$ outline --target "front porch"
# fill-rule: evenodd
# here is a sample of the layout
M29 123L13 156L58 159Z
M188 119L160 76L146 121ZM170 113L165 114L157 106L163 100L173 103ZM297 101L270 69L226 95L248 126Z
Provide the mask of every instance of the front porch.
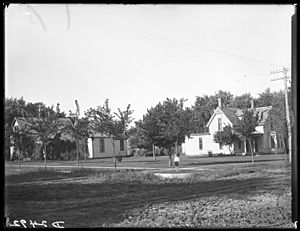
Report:
M270 132L266 134L255 133L253 137L250 148L249 142L244 141L244 142L240 141L235 144L235 152L238 154L246 155L251 153L251 149L252 148L253 153L256 154L280 154L285 153L285 145L284 138L282 135L275 132Z

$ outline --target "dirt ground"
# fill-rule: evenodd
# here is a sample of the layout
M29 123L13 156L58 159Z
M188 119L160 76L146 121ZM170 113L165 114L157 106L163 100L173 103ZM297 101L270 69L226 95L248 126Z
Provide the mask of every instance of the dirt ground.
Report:
M65 227L195 227L199 228L206 227L238 227L251 228L255 227L266 228L272 227L291 228L291 200L290 167L285 165L262 167L257 166L252 172L249 168L225 169L214 169L202 171L186 179L162 179L154 177L151 173L120 172L116 173L108 172L89 175L68 175L68 173L52 173L54 177L40 177L38 172L29 179L19 178L22 174L10 174L5 189L5 200L6 214L11 221L19 220L34 221L45 221L49 223L63 219Z

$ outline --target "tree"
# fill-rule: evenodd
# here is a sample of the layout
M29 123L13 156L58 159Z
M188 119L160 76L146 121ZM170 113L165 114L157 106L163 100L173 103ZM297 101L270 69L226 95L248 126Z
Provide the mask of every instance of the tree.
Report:
M165 148L169 150L169 166L172 166L172 158L171 147L175 147L176 152L178 152L178 145L181 145L185 141L185 136L189 136L192 131L193 125L192 121L193 119L193 114L192 110L188 108L184 109L184 99L176 100L178 99L171 99L167 98L163 103L159 103L156 107L147 110L147 114L143 118L143 122L142 127L145 132L146 137L155 145L161 147Z
M219 90L216 94L211 96L205 95L202 96L204 97L196 96L196 100L193 106L192 105L193 115L193 120L194 124L193 127L193 132L205 132L206 130L206 125L211 117L214 111L214 110L218 105L218 99L220 98L222 102L222 106L227 106L228 104L229 106L232 101L233 96L230 92Z
M143 121L141 120L137 120L139 121L135 121L135 127L131 127L128 131L129 137L129 141L130 147L135 148L140 148L151 149L152 145L151 141L149 140L145 134L145 133L142 128L143 124L142 125Z
M12 143L12 144L15 148L18 160L18 165L20 168L20 160L24 158L28 158L30 153L31 153L34 151L35 143L33 138L29 135L28 134L26 129L25 128L21 128L19 129L14 129L11 137Z
M71 111L70 110L70 115L73 119L74 122L71 124L65 127L66 131L76 140L76 150L77 164L77 168L79 168L79 153L80 141L82 140L86 140L89 136L90 132L89 131L89 120L87 117L79 118L80 114L80 112L79 105L77 100L75 100L76 108L76 113L74 113ZM85 158L86 160L86 156L85 154Z
M5 98L5 156L7 160L9 160L11 155L10 151L10 147L12 143L12 139L13 131L11 126L14 118L17 117L24 117L26 113L25 108L26 103L23 97L19 99L15 98Z
M27 132L32 134L34 138L42 143L44 158L44 166L46 169L47 163L47 146L48 142L52 140L57 135L62 132L65 128L65 124L61 123L59 119L58 114L51 110L52 111L48 111L48 115L44 117L44 116L40 118L28 117L27 119L28 123L27 128Z
M192 106L193 114L193 119L194 125L193 132L205 132L206 130L206 125L213 113L214 108L214 104L212 103L211 98L206 95L202 96L204 97L197 96L194 105Z
M257 101L257 107L270 106L274 105L273 104L274 95L270 90L270 88L266 88L264 92L260 93L258 98Z
M232 102L233 98L233 95L228 91L229 92L220 90L213 96L212 95L212 99L214 103L214 107L215 109L218 105L218 98L220 98L222 102L222 106L226 107L228 105Z
M90 126L93 132L103 134L107 136L112 140L113 152L114 169L116 170L116 161L115 144L115 140L127 138L128 136L128 125L132 122L133 118L131 116L133 112L130 108L130 103L127 107L125 111L121 111L118 107L118 112L113 114L112 115L111 110L109 107L109 102L107 98L103 106L98 106L97 109L92 109L92 108L87 111L87 115L90 121ZM117 119L114 118L117 117Z
M283 135L286 140L288 136L287 122L286 115L285 95L284 91L281 90L276 92L271 92L269 88L268 88L262 93L261 93L257 100L257 106L272 106L272 110L270 111L270 115L272 116L274 128L275 131ZM288 98L289 108L292 108L290 107L291 99L291 92L289 87L288 89ZM285 141L285 148L289 148L288 142ZM290 110L290 115L293 116L293 114ZM290 120L292 121L296 118L292 118ZM284 151L288 152L288 149Z
M255 129L259 122L258 116L257 112L255 115L254 110L243 110L243 114L241 119L238 124L234 126L234 129L237 134L245 141L248 142L250 149L250 150L252 157L252 163L254 166L254 160L252 148L253 133L255 130Z
M229 106L231 107L243 109L250 108L251 106L251 100L253 100L253 98L250 93L247 93L243 94L239 96L235 96L231 102Z
M5 155L7 160L10 159L10 148L11 140L13 133L11 126L14 118L17 117L21 117L25 118L30 117L37 118L41 117L45 117L50 113L57 113L59 118L65 117L65 113L60 111L56 112L53 109L53 107L48 107L43 103L42 102L34 103L27 102L21 97L20 99L14 98L5 98ZM30 141L28 137L27 138L28 142L27 146L30 146Z
M233 153L233 150L231 150L232 145L237 138L236 134L233 131L232 127L229 125L228 125L223 128L223 131L217 131L214 135L214 140L217 144L218 143L224 144L229 146L230 153Z

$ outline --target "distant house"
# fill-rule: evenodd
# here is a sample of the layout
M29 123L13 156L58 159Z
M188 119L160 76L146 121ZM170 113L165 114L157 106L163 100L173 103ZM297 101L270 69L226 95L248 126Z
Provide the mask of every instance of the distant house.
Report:
M126 156L127 154L128 147L127 140L127 136L120 136L117 140L101 134L97 133L87 139L88 152L89 158L109 157L113 157L113 148L112 141L114 141L115 147L115 155ZM28 128L30 124L29 120L23 117L15 117L12 123L13 130ZM66 132L62 132L60 135L60 140L75 142L75 139L70 134ZM70 118L59 118L59 122L62 125L72 125L73 123ZM29 135L35 136L35 132L28 129L27 131ZM14 151L14 144L11 147L11 158ZM38 118L33 118L33 120L38 120Z
M31 118L29 121L29 119L22 117L15 117L13 120L12 125L11 125L14 131L18 130L19 129L23 129L28 128L30 124L30 120L40 120L39 118ZM69 118L58 118L59 122L57 122L61 125L68 126L73 124L71 119ZM61 139L66 140L73 140L74 138L69 134L65 132L62 132L61 135ZM27 129L29 134L34 136L35 134L35 132L29 129Z
M214 142L214 135L217 131L221 131L227 125L233 126L237 125L243 114L243 109L222 107L220 98L219 100L218 105L206 126L208 131L205 133L197 133L191 134L190 138L186 137L185 143L183 143L183 152L187 155L208 155L209 153L214 154L231 154L230 150L228 145L224 145ZM255 153L282 153L285 151L284 136L274 129L274 122L273 124L275 114L272 111L272 106L266 107L260 107L254 108L254 104L252 100L251 107L254 111L254 113L258 113L260 121L254 132L254 137L252 145L253 151ZM238 140L235 141L231 150L236 154L245 154L250 152L249 144Z
M97 133L92 136L92 137L88 138L88 142L89 158L111 157L113 157L113 141L114 143L116 156L125 156L128 154L127 151L128 149L127 138L126 136L122 136L117 139L114 139L106 135L98 133Z
M11 126L12 126L13 131L16 131L25 129L28 135L33 136L33 137L37 135L36 134L34 130L30 130L30 120L41 120L38 118L30 118L30 119L22 117L15 117L12 122ZM61 140L73 142L76 140L68 133L66 132L61 132L60 134L59 132L59 139ZM59 118L59 124L64 126L71 125L73 124L71 119L69 118ZM15 148L14 144L12 142L10 149L10 157L12 160L14 152L16 151ZM36 144L39 143L39 140L36 140Z

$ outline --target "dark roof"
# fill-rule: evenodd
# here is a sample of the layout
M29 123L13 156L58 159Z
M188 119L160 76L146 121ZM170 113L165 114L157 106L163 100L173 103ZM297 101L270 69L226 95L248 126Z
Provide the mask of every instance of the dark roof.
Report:
M12 126L14 126L16 121L21 129L25 128L25 127L30 125L30 121L26 118L22 117L15 117L12 123ZM70 118L59 118L59 124L62 125L71 125L73 124ZM65 132L64 131L61 135L61 139L66 140L73 140L73 137L69 134ZM35 135L36 133L36 132L32 130L31 131L29 130L26 131L32 135ZM33 121L41 120L38 118L32 118L29 120L35 120Z
M237 125L239 122L239 120L237 116L237 111L238 113L242 110L241 109L235 108L221 108L221 109L223 112L233 125Z
M110 138L110 136L106 134L100 133L95 133L91 136L95 138ZM128 136L124 134L121 134L115 139L120 140L127 140L128 138Z
M221 109L226 116L232 123L234 125L238 125L239 121L239 119L238 117L243 115L243 109L235 108L221 108ZM272 108L272 106L267 106L269 107L262 107L254 108L254 112L255 114L258 113L258 117L260 121L258 125L263 125L268 117L269 113Z
M31 124L30 123L28 119L23 117L15 117L12 124L13 127L16 121L18 121L16 122L20 125L18 126L25 127L27 125ZM59 119L59 124L62 125L71 125L73 124L70 118L59 118L58 121ZM42 119L36 118L30 118L30 120L32 120L37 121Z
M254 113L258 113L258 117L260 121L259 124L259 125L263 125L266 121L269 115L272 108L272 106L267 106L269 107L262 107L256 108L254 109Z

